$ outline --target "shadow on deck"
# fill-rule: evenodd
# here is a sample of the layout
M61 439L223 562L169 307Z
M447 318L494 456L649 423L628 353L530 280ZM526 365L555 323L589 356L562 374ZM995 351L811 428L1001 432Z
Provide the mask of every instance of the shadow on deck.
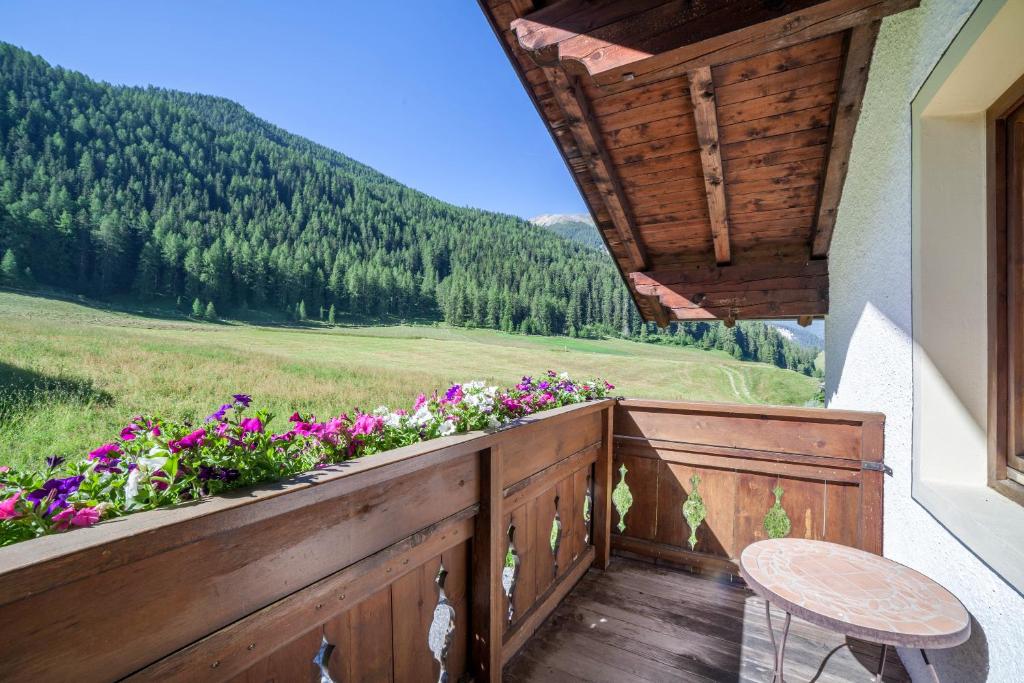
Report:
M616 683L631 681L734 681L767 682L772 678L773 648L768 634L763 601L741 584L731 584L624 558L615 558L607 571L591 569L505 669L505 681L598 681ZM881 647L830 632L794 617L786 649L785 670L788 680L833 683L872 680ZM910 680L897 657L890 651L883 681L899 683ZM773 626L781 628L783 613L773 609Z

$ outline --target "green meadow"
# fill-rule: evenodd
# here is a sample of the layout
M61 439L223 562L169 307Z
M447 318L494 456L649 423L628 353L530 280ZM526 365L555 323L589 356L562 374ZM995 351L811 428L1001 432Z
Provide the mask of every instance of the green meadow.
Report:
M819 380L764 364L737 361L725 353L617 340L589 340L511 335L493 331L422 325L364 327L276 326L229 322L212 323L108 308L96 304L0 292L0 465L32 464L51 454L80 454L115 437L130 415L153 412L181 419L201 419L234 393L245 392L277 414L273 424L280 428L294 409L330 416L355 407L371 410L379 405L408 406L419 391L445 387L452 382L479 379L502 384L548 369L565 370L578 377L602 377L616 385L615 395L647 398L798 405L814 400Z

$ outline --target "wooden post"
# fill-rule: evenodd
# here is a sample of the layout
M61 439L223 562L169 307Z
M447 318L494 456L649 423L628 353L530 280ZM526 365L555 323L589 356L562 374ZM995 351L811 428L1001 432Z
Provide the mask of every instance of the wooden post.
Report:
M500 682L502 675L502 654L504 599L501 582L504 559L504 537L502 507L503 492L502 483L502 460L500 448L494 445L481 454L481 485L480 506L473 543L472 572L473 672L476 681Z
M603 442L594 469L593 504L593 534L596 553L594 565L600 569L606 569L610 561L611 537L611 495L614 484L612 463L614 438L613 427L613 417L616 403L608 407L602 414L602 426Z

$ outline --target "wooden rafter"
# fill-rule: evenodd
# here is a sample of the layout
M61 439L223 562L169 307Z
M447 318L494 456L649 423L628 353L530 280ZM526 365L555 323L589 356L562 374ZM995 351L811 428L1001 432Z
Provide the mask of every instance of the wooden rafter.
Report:
M717 264L728 264L731 259L729 229L727 210L725 180L719 141L719 131L715 99L715 89L710 67L701 67L690 74L690 92L693 105L697 139L699 145L712 235Z
M674 271L634 272L629 277L639 296L656 296L662 305L671 311L674 318L680 320L775 318L826 314L828 307L828 281L827 260L771 264L751 266L726 266L709 269L694 269Z
M828 254L847 172L854 135L868 78L873 50L881 23L876 21L869 24L856 27L850 31L840 89L833 118L831 140L825 178L820 197L811 247L811 255L815 258L825 258Z
M646 251L635 228L629 202L610 158L595 118L591 112L586 97L576 77L568 75L559 67L542 67L565 117L565 125L571 130L581 153L588 161L591 176L600 193L621 241L636 270L645 270L648 262Z
M918 6L920 0L784 0L774 3L731 1L719 3L688 3L680 9L680 3L648 0L617 0L601 2L564 0L511 22L522 48L533 53L540 63L552 64L557 61L592 76L598 85L606 86L622 82L624 78L636 79L633 84L683 75L697 68L739 60L855 27Z

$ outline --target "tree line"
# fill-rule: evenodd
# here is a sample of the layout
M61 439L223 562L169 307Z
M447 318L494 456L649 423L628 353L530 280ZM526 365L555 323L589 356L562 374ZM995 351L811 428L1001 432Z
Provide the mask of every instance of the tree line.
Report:
M411 189L350 158L265 122L230 100L163 89L113 86L56 66L12 45L0 43L0 250L0 285L44 285L103 299L129 296L141 301L176 302L187 313L199 302L204 314L249 309L279 311L294 317L361 316L366 318L419 319L545 335L655 337L678 343L735 345L743 358L760 359L761 353L729 335L686 324L666 335L643 325L611 260L602 252L563 238L517 217L451 205ZM760 325L785 351L766 362L803 371L808 359L770 328Z

